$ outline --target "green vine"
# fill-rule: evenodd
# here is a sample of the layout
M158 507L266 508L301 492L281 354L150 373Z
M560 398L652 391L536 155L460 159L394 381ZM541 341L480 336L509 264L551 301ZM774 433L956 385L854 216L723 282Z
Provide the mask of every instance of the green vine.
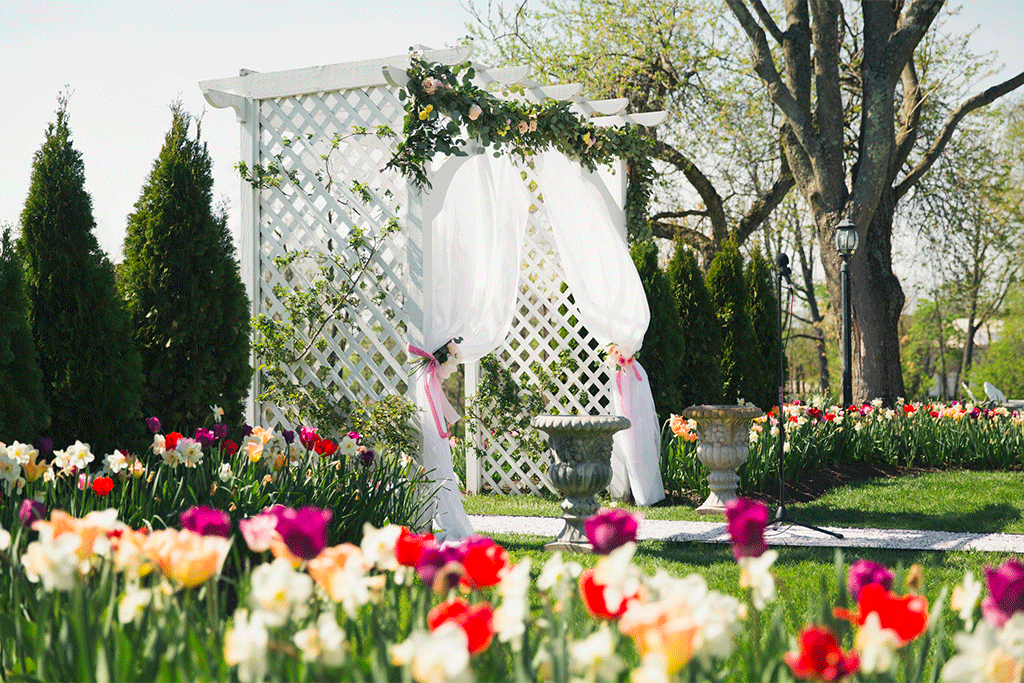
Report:
M498 97L472 84L476 72L468 62L449 67L441 64L429 64L413 56L408 73L408 88L399 92L399 98L405 101L404 138L386 167L396 169L421 188L430 186L426 165L435 154L465 156L469 139L494 150L494 155L515 154L523 160L552 147L590 170L615 158L625 159L628 166L626 207L627 226L631 237L642 238L651 232L647 216L655 174L651 157L653 143L641 126L597 127L570 110L571 102L549 99L537 104ZM512 85L504 95L523 94L523 87Z
M315 349L323 353L328 347L328 336L336 337L338 328L346 329L345 340L358 338L360 309L365 295L378 307L385 301L384 273L375 260L391 235L400 230L397 206L391 208L390 215L374 235L359 225L364 207L380 204L369 185L355 180L349 182L347 197L338 192L339 184L332 171L331 158L348 138L369 134L365 127L354 127L348 135L337 134L321 143L322 152L314 151L318 141L314 135L282 140L285 149L303 145L322 162L322 167L309 170L307 177L295 169L285 170L284 149L266 164L249 168L243 161L235 165L243 179L259 190L275 188L283 192L311 192L305 189L314 177L329 194L336 195L341 209L349 214L342 223L347 233L345 250L329 239L327 251L295 250L275 259L275 267L290 282L295 272L302 271L309 280L309 287L279 284L272 289L284 309L284 315L272 316L262 313L253 318L254 339L253 348L259 360L261 390L256 401L275 403L294 422L315 425L328 432L343 433L350 420L382 438L390 447L408 449L410 442L402 427L414 408L411 403L394 396L373 404L354 403L319 385L325 384L332 368L322 363L311 371L304 360ZM373 132L380 138L394 137L394 131L382 125ZM333 224L340 218L333 209L326 212L327 221ZM341 343L340 353L354 353L347 341ZM391 191L385 191L381 199L391 200ZM311 372L319 382L311 382Z
M546 439L529 425L532 417L547 412L558 412L557 406L548 407L549 397L554 396L558 389L553 376L564 374L566 359L562 357L545 367L536 362L531 365L531 370L538 381L534 384L526 373L517 382L508 368L492 353L480 358L480 375L476 394L467 401L465 412L467 431L471 423L479 424L495 440L509 434L515 440L519 449L539 455L547 450Z

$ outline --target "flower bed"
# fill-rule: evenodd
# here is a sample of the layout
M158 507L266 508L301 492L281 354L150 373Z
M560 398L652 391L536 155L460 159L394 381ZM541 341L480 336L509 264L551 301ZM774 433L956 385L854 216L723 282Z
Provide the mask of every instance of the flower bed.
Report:
M985 408L969 403L936 404L900 403L894 408L887 408L876 402L843 408L818 398L806 403L797 401L785 406L784 474L787 480L795 481L820 468L839 468L848 463L866 463L883 466L990 469L1015 469L1021 467L1024 456L1024 415L1001 407ZM670 490L691 489L707 495L705 478L708 470L695 458L695 426L674 415L663 429L663 479ZM749 494L768 491L777 484L779 431L777 411L773 410L753 424L750 434L750 454L746 463L738 469L740 491Z
M633 563L637 522L621 509L603 512L587 521L587 535L602 555L590 569L556 552L537 568L528 558L514 565L504 547L478 536L449 546L397 525L366 526L361 543L326 544L329 510L278 506L240 520L236 535L230 514L210 508L191 508L181 515L182 527L149 532L122 523L113 509L93 511L79 518L55 510L46 520L27 508L13 534L0 530L4 603L0 610L0 663L6 680L210 680L496 681L839 680L855 675L882 680L1020 680L1024 667L1024 566L1012 560L986 572L988 591L970 573L953 589L951 603L964 627L950 642L942 631L945 590L933 605L920 593L921 569L912 567L901 587L889 568L864 560L851 565L837 594L819 596L823 606L819 623L785 625L774 603L777 588L770 569L778 554L763 542L768 513L763 504L741 498L726 514L745 601L710 590L702 576L644 575Z
M235 519L256 514L276 504L297 508L315 506L333 510L328 533L337 540L358 542L365 522L380 526L388 522L407 523L415 519L430 492L423 474L410 457L388 455L372 436L350 431L339 439L328 438L309 426L279 433L259 427L244 427L235 435L220 421L195 430L191 438L176 432L162 433L158 418L147 420L153 439L148 453L113 452L100 459L81 441L59 451L45 438L38 448L15 442L0 446L0 491L5 496L0 511L0 525L10 528L16 522L22 499L57 507L78 518L94 510L113 508L122 522L134 528L145 527L154 531L177 523L179 512L198 505L228 510Z

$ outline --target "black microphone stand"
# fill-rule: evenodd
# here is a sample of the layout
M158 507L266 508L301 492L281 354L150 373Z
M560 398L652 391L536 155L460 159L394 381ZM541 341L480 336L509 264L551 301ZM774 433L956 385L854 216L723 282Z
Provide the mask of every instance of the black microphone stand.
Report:
M780 252L777 256L775 261L777 281L778 317L778 365L777 370L778 392L778 426L779 430L778 457L779 503L772 525L777 527L782 524L787 524L800 526L841 539L843 534L796 521L788 512L785 505L784 450L786 427L787 422L784 411L785 398L784 391L783 307L782 292L782 281L784 277L791 283L790 279L789 257L784 253Z

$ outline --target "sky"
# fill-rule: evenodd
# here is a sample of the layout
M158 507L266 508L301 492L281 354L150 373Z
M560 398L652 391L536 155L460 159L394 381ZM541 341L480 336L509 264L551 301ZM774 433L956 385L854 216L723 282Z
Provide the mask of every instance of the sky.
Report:
M202 116L202 133L214 163L214 199L226 198L231 206L230 223L237 237L241 182L234 167L240 152L240 134L233 110L211 108L200 94L199 81L236 76L241 68L266 72L406 54L412 44L438 48L459 44L472 17L465 6L469 0L239 0L112 2L107 0L5 0L0 7L0 79L8 96L0 112L0 226L17 223L28 191L33 156L43 142L47 125L54 120L58 95L69 89L69 120L75 148L82 152L99 242L114 261L120 260L127 218L137 200L171 123L170 103L179 99L187 112ZM963 0L965 10L949 25L958 32L981 26L971 43L975 52L997 51L1006 67L1000 78L981 83L986 86L1024 70L1024 51L1019 41L1024 31L1024 0Z

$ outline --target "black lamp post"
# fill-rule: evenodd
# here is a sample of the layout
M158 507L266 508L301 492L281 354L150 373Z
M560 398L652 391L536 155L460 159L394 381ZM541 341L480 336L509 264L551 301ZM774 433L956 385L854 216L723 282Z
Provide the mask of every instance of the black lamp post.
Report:
M841 272L841 290L843 317L842 321L843 325L843 407L847 409L852 403L852 363L851 340L851 312L849 260L856 250L858 245L857 227L850 218L846 216L836 227L835 239L836 247L842 259Z

